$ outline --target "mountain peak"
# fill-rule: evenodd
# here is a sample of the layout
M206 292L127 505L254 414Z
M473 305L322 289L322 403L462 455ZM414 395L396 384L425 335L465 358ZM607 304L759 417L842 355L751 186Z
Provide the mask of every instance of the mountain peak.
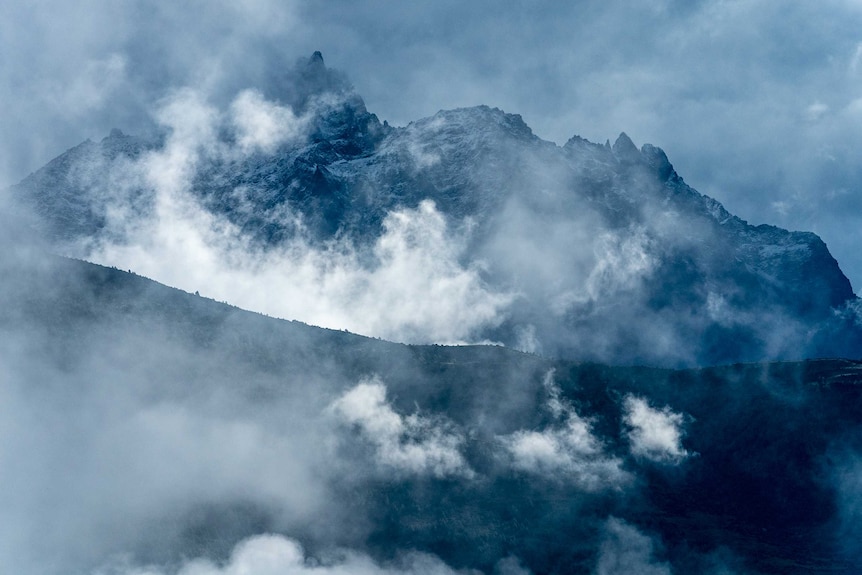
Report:
M536 137L520 115L507 113L497 108L492 108L486 105L475 106L438 111L435 115L412 123L414 129L418 129L428 134L452 134L456 132L460 133L462 138L471 139L477 138L482 134L491 135L495 137L505 134L524 140L532 140Z
M352 92L353 88L345 75L339 71L331 69L326 66L321 52L316 50L310 57L297 60L295 64L284 72L267 90L267 97L287 104L295 110L300 112L304 111L310 101L316 96L329 93L339 95L344 95Z
M648 144L644 144L640 151L641 155L648 165L652 167L657 173L661 181L664 182L673 177L676 173L665 152L659 147Z
M640 158L640 152L633 142L625 132L621 132L617 139L613 145L612 150L619 160L624 161L633 161Z

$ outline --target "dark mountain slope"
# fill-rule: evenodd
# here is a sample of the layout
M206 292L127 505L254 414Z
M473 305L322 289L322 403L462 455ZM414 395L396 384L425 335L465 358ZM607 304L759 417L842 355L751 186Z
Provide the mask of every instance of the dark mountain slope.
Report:
M862 364L845 360L738 365L686 371L613 367L544 359L499 347L406 346L261 316L163 286L134 275L73 260L50 259L24 264L4 257L0 317L2 373L7 400L29 397L25 411L44 423L18 432L15 444L75 445L73 464L59 451L44 466L61 469L59 496L41 482L19 532L50 544L52 536L30 526L71 513L78 533L106 524L109 530L89 556L72 546L82 571L107 560L107 553L126 552L136 562L161 563L203 555L221 559L243 537L273 530L301 540L311 554L321 555L336 545L364 551L383 562L410 548L435 554L454 567L492 571L499 560L513 555L535 574L591 572L601 561L630 561L638 572L673 567L673 572L852 573L860 567L857 473L861 438ZM217 443L216 464L203 479L195 474L210 417L233 430ZM386 404L363 404L377 416L350 415L347 399L376 386L385 384ZM255 451L295 440L310 448L258 457ZM374 421L394 421L401 421L403 436L375 435ZM18 467L8 444L6 475L14 485L32 465ZM156 415L158 424L137 441L128 428ZM43 553L53 561L73 541L66 532L64 542ZM300 470L314 472L315 490L296 482ZM256 441L234 454L232 445L251 430ZM179 423L182 434L163 446L159 438ZM298 494L314 512L300 513L293 500ZM108 449L114 436L126 447L117 455ZM124 484L124 465L141 470ZM207 486L238 483L229 490L214 491ZM100 470L88 485L86 465ZM143 498L145 514L127 502ZM54 497L48 512L35 502ZM107 507L87 502L96 492ZM276 463L287 466L266 481ZM316 488L327 493L322 503L313 496ZM252 472L235 479L244 465ZM21 549L36 544L25 536ZM7 413L6 423L24 415Z

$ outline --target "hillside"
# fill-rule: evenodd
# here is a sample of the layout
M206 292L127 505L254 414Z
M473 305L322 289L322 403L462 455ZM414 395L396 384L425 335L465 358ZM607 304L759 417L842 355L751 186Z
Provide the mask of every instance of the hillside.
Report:
M134 565L164 564L201 556L224 562L236 542L263 533L280 533L302 543L309 555L339 562L335 547L366 555L382 565L402 565L405 551L428 553L452 567L494 571L520 564L534 574L583 572L622 562L642 573L852 573L860 566L858 496L859 435L862 363L843 360L738 365L677 371L642 367L615 367L542 358L498 347L407 346L270 318L167 287L127 272L56 258L17 260L7 254L3 260L0 321L4 410L2 443L4 484L17 487L3 496L2 532L16 531L0 548L4 561L19 572L88 573L121 553Z

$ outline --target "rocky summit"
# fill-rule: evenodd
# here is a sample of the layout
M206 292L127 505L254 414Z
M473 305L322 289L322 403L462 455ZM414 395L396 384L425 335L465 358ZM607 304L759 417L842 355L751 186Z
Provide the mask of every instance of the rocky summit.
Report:
M519 116L484 106L444 111L401 127L391 126L370 112L342 73L327 68L319 51L284 74L280 91L253 95L233 104L254 100L260 109L274 110L279 138L249 140L241 122L223 126L197 147L182 191L217 220L227 222L251 245L266 251L302 238L310 246L344 241L361 254L381 238L394 211L424 207L445 217L447 240L463 242L459 264L479 271L485 290L506 299L498 313L471 327L466 341L498 343L547 356L614 363L683 366L827 356L859 357L862 344L857 297L823 241L815 234L746 223L684 182L662 149L646 143L639 149L624 132L611 144L597 145L575 135L562 147L537 137ZM89 254L69 247L125 240L126 227L157 212L159 186L148 179L133 183L117 178L118 170L172 147L183 133L174 125L143 139L115 131L98 143L88 141L72 149L13 187L14 195L37 212L39 229L62 251L86 258Z

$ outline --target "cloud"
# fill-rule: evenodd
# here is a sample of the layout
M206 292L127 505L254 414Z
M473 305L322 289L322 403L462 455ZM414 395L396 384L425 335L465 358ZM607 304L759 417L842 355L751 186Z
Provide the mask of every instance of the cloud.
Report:
M229 539L257 525L313 525L327 515L329 495L320 475L332 468L327 449L328 428L316 417L325 406L313 391L314 374L294 374L312 385L298 388L284 385L284 377L276 390L259 374L254 391L237 384L228 367L188 370L181 366L217 366L219 358L200 359L198 351L166 336L142 337L145 327L132 325L100 326L76 338L62 368L56 365L57 355L44 350L51 340L24 329L10 332L6 323L0 329L0 481L5 486L0 492L0 559L6 568L19 573L78 573L116 553L162 557L188 552L196 510L222 509L206 526L212 532L210 553L218 555L219 532ZM255 398L254 392L268 394L266 403Z
M69 84L57 83L49 91L54 100L51 104L54 108L66 110L73 116L78 116L88 113L96 112L106 104L107 99L116 93L122 84L126 81L127 65L125 57L118 53L112 53L103 58L88 61L79 74Z
M197 170L210 161L232 161L260 151L267 152L286 142L299 143L306 135L313 109L298 117L288 108L267 100L255 91L242 91L223 113L199 91L184 88L162 103L156 116L169 133L165 145L135 161L121 157L109 167L109 181L96 186L107 197L108 219L106 234L95 241L87 239L71 253L102 264L127 269L183 289L274 316L410 343L455 343L475 340L478 330L499 324L513 296L490 289L482 279L482 262L462 263L471 226L453 229L431 201L388 213L383 222L383 234L375 240L370 254L359 254L349 237L313 245L302 232L302 220L286 206L264 215L299 232L281 246L263 248L230 222L204 208L190 189ZM152 205L147 211L135 208L141 194L129 193L135 189L149 190ZM224 128L235 130L235 141L219 137Z
M597 300L609 294L634 290L639 286L639 282L651 272L655 264L654 258L651 254L651 241L643 229L632 229L630 233L608 232L601 234L594 246L597 262L587 279L587 291L592 300Z
M543 289L556 288L550 295L550 308L561 319L576 306L602 305L613 301L620 296L629 298L639 291L643 281L652 274L655 264L655 257L651 254L652 242L643 229L637 228L626 230L590 230L595 224L589 224L578 233L588 236L578 248L573 247L569 241L563 241L558 244L542 241L541 250L548 260L536 265L548 268L547 275L554 278ZM531 241L508 229L506 233L516 240ZM560 259L569 261L558 268L554 264ZM570 227L578 226L581 222L566 222ZM540 295L534 292L530 296L538 299ZM550 255L554 250L561 253ZM577 260L577 267L571 266Z
M652 408L646 399L630 395L624 399L624 421L630 428L627 434L630 442L631 453L637 457L641 457L657 462L678 463L690 455L682 446L684 415L674 412L667 406L659 410Z
M552 417L552 424L541 430L520 430L508 435L498 437L514 470L554 482L572 483L587 491L595 491L617 488L629 481L630 477L621 467L621 460L605 454L600 440L593 435L589 421L579 416L572 406L561 397L561 391L554 381L554 373L552 369L545 376L544 385L547 396L545 407Z
M116 126L133 133L149 126L151 105L179 86L194 85L208 89L220 104L228 103L238 91L253 86L272 101L280 93L284 69L297 58L319 48L336 68L346 71L374 112L395 124L404 124L447 108L484 103L523 115L539 136L561 143L576 133L599 142L624 130L640 141L662 145L684 178L746 220L821 233L855 286L862 284L862 256L858 255L859 194L841 200L823 199L823 190L860 188L855 151L860 148L859 118L839 113L861 94L859 30L862 16L857 3L834 0L782 10L767 2L738 3L718 2L607 3L577 2L563 8L548 1L508 5L504 11L486 0L468 3L447 0L407 10L389 0L356 3L339 0L325 3L256 1L242 4L193 2L155 8L141 0L119 3L91 0L74 9L56 0L37 4L11 0L0 33L0 51L9 58L0 75L4 135L0 152L0 186L13 183L85 137L98 137ZM804 121L812 103L830 108L817 122ZM833 160L815 152L829 148Z
M253 152L273 153L278 145L291 140L298 140L305 134L308 116L297 118L291 109L265 100L261 94L254 90L243 90L230 105L232 120L237 130L237 143L243 155Z
M605 536L600 546L599 555L595 570L595 575L671 575L671 570L668 564L655 562L653 557L654 543L649 537L641 533L634 527L621 520L611 516L605 523Z
M723 361L698 347L710 319L726 328L755 331L768 356L792 355L805 338L784 336L800 326L788 324L779 338L753 321L768 312L739 313L726 286L711 286L706 307L698 304L699 290L684 298L670 278L685 275L673 258L680 254L711 262L704 271L684 272L697 283L712 269L723 270L701 246L714 240L708 231L686 229L686 217L654 198L637 207L637 185L615 191L633 212L619 219L600 212L587 189L580 189L560 151L537 143L516 160L525 164L524 181L494 181L492 160L475 162L466 169L479 194L502 198L500 215L479 208L472 217L444 216L431 200L394 209L383 217L381 236L339 234L325 242L307 229L301 215L272 180L295 156L308 142L311 125L321 126L316 111L338 109L340 93L304 102L301 114L255 90L243 90L223 107L201 90L185 88L164 99L154 116L166 134L163 145L134 160L121 156L107 168L108 180L89 187L104 195L108 222L104 237L86 240L72 255L146 275L165 283L270 315L407 343L459 343L501 341L529 351L604 361L683 364ZM423 163L409 152L416 139L431 142L429 154L446 149L427 135L470 124L476 115L513 119L483 107L419 122L383 142L403 160ZM361 158L362 182L347 187L360 196L387 192L387 176ZM109 162L96 150L94 164L80 166L75 175L96 172ZM243 172L244 184L235 184L212 164ZM340 177L356 172L337 161L328 167ZM509 162L508 139L491 150ZM448 214L460 213L445 193L439 200ZM277 245L261 245L274 228ZM759 357L760 341L756 341L749 356ZM385 163L390 158L385 148L377 158ZM676 313L680 299L690 312ZM299 198L306 207L318 201ZM119 145L113 138L101 147Z
M621 469L619 460L604 456L596 446L585 422L579 419L569 418L564 428L540 431L522 430L502 439L512 459L512 465L515 470L542 478L557 482L579 484L584 490L593 491L617 487L626 479L626 474Z
M820 119L830 111L830 107L828 105L821 102L814 102L808 106L805 110L805 115L809 121L817 121Z
M53 0L38 4L14 1L7 5L7 17L0 26L0 43L9 63L0 72L0 94L5 103L1 123L16 135L4 130L0 168L0 189L18 180L60 152L89 137L100 137L116 126L134 134L152 126L148 114L154 103L182 85L194 85L208 90L219 98L248 86L266 87L279 63L283 67L305 51L302 30L296 30L298 2L277 2L258 0L240 5L219 1L215 3L194 1L178 6L154 6L146 2L134 0L119 5L101 0L84 0L74 8Z
M342 550L322 559L308 556L298 542L284 536L273 534L265 534L252 537L238 543L227 562L222 565L206 559L189 560L177 570L153 566L137 566L123 565L121 560L96 570L91 575L433 575L478 574L478 572L455 571L435 556L416 552L404 553L395 561L388 565L379 564L367 555L354 551Z
M494 569L494 575L531 575L531 572L523 566L517 557L509 556L498 561Z
M837 548L849 563L855 565L862 564L862 504L862 454L858 440L851 443L837 442L831 447L831 451L824 459L824 465L831 488L835 490L837 514L833 539L837 544Z
M417 413L406 416L399 415L386 400L386 386L376 377L361 382L341 396L330 406L330 410L344 423L357 428L364 439L374 445L377 463L390 469L416 475L432 475L437 478L454 477L472 478L475 474L469 466L461 452L465 437L454 425L440 418L425 417Z

